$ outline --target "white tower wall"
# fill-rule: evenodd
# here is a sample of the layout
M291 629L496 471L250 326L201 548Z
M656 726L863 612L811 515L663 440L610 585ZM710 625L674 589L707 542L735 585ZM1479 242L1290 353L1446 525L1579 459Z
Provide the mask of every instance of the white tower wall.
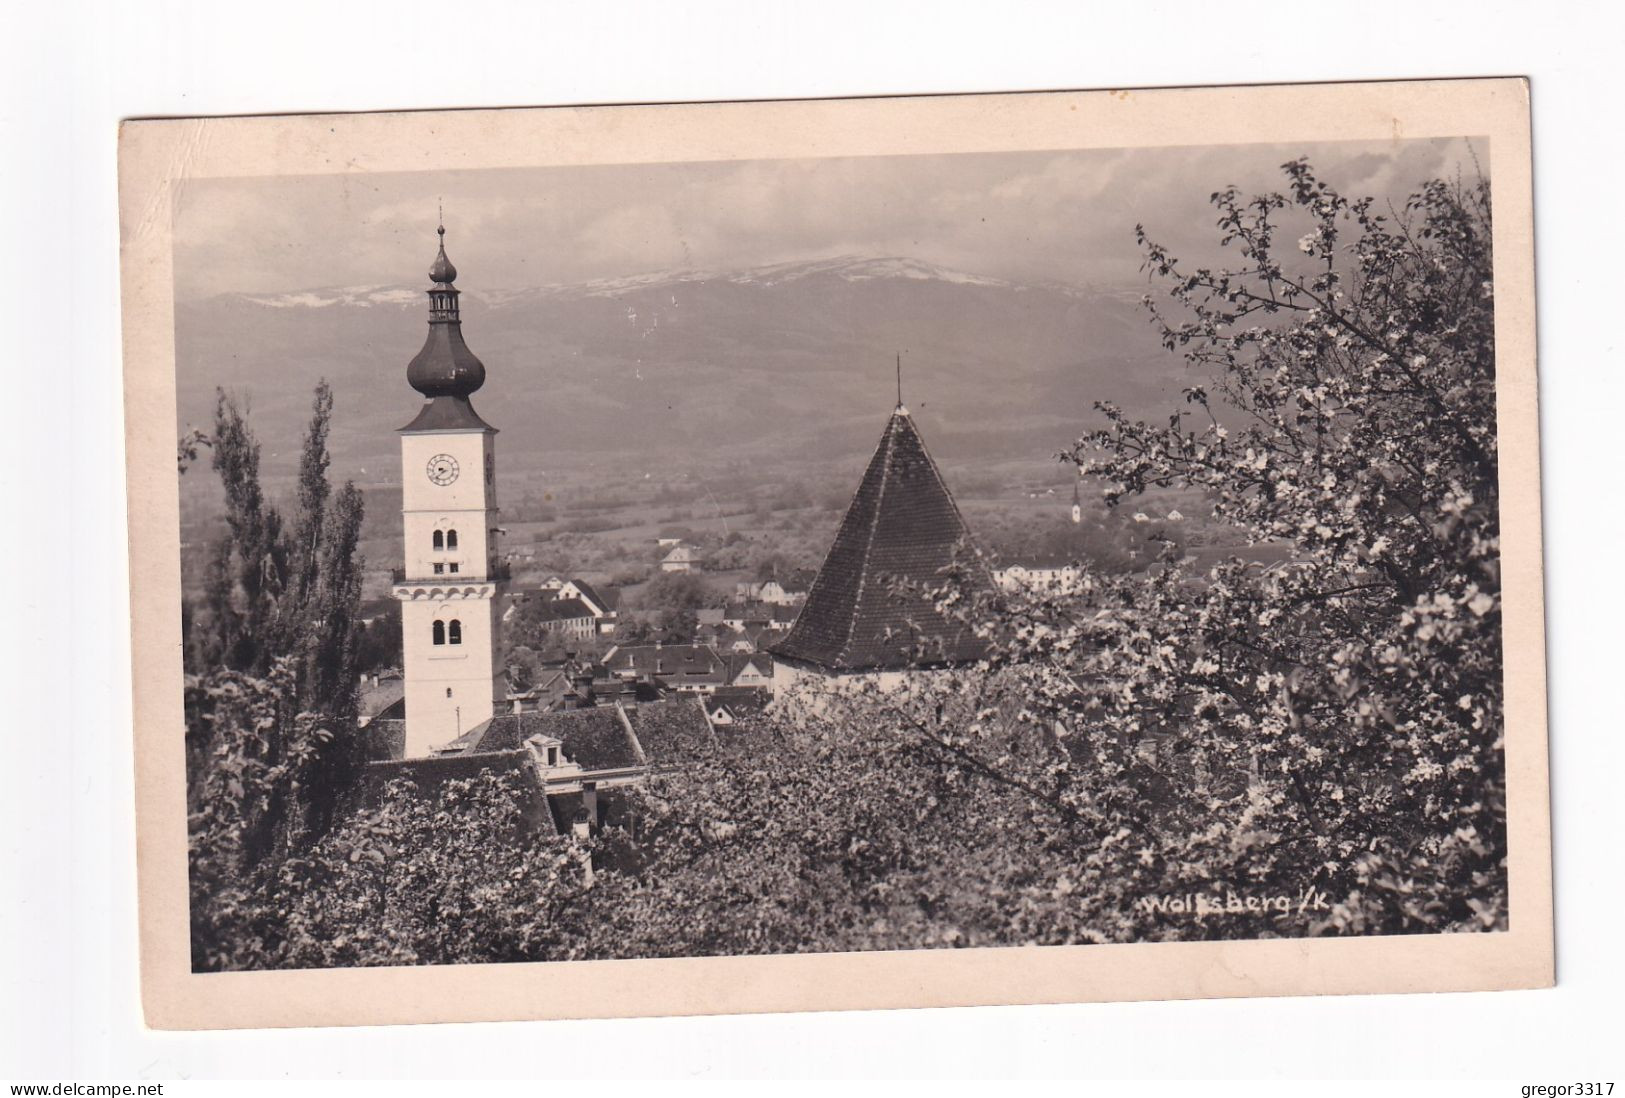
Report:
M503 671L497 604L502 585L494 531L497 518L494 478L494 432L487 429L404 432L401 437L403 501L403 569L392 591L401 604L406 713L405 755L422 757L495 715ZM442 534L437 549L434 532Z

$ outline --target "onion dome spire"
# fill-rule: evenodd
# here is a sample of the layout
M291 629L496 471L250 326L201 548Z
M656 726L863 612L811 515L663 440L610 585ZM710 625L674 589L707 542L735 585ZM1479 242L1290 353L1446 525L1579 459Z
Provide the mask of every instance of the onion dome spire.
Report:
M441 239L438 253L429 273L434 285L427 291L430 298L429 331L425 344L408 368L408 382L426 397L452 396L466 398L482 386L485 379L485 367L467 347L462 337L458 302L459 292L453 284L457 271L446 254L444 241L445 231L443 224L436 230Z
M406 430L449 429L464 427L490 429L474 412L467 398L484 385L486 369L465 343L462 334L457 290L454 284L457 273L445 250L445 229L442 222L437 228L439 250L429 272L433 284L427 291L430 300L429 331L424 345L408 366L407 377L409 384L428 399L424 409Z
M437 233L440 239L439 252L429 272L431 280L437 283L449 285L454 282L457 276L456 268L450 261L446 253L444 244L445 230L444 225L440 224L437 229Z

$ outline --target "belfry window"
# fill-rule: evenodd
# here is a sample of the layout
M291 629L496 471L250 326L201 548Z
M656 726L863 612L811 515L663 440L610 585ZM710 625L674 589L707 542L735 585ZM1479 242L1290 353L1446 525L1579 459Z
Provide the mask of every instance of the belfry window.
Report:
M462 642L462 634L460 620L454 619L449 622L449 643L453 645L460 645Z
M442 551L445 547L443 533L438 529L433 532L432 539L432 546L434 551Z
M432 641L434 645L444 645L446 641L445 624L441 621L437 620L432 623Z
M447 550L456 550L458 547L458 541L457 532L453 529L446 532L445 546Z

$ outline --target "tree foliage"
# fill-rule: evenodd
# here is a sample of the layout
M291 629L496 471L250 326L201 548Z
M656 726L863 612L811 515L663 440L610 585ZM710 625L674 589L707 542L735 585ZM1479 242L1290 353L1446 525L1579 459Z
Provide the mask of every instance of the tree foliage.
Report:
M560 942L576 921L570 911L588 884L586 853L537 827L534 787L515 775L491 771L425 789L397 778L381 791L376 805L361 808L302 855L283 863L271 893L283 916L283 933L272 963L282 966L304 967L540 960L569 952Z
M1165 341L1213 381L1186 391L1191 410L1161 423L1134 422L1103 404L1109 425L1082 438L1072 456L1114 503L1154 486L1199 486L1214 500L1214 513L1256 541L1286 542L1296 550L1291 566L1264 571L1232 561L1195 583L1173 568L1143 584L1096 582L1069 604L1034 608L1031 625L1072 683L1044 682L1043 702L1058 714L1083 704L1092 724L1121 739L1151 736L1160 768L1173 775L1249 775L1246 784L1212 804L1209 826L1243 820L1254 838L1243 853L1197 850L1199 864L1325 888L1340 899L1329 927L1375 933L1505 925L1505 826L1490 194L1487 183L1428 182L1396 216L1336 193L1301 160L1284 165L1289 191L1244 200L1232 189L1213 195L1223 244L1240 254L1235 268L1190 270L1140 231L1151 272L1167 287L1174 309L1154 311ZM1308 230L1284 249L1292 220Z
M226 532L214 547L202 606L186 607L188 795L195 964L212 967L227 962L239 937L259 938L247 900L283 860L329 829L357 773L363 750L356 728L357 618L363 563L357 551L363 512L361 493L350 482L333 492L327 478L331 394L325 383L317 387L302 453L295 513L290 525L265 497L260 478L260 446L236 400L221 391L212 434L203 440L224 489Z

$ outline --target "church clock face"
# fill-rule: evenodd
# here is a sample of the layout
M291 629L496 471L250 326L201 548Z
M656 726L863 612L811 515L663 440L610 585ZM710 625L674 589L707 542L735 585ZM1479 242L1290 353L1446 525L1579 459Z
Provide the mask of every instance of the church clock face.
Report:
M427 464L427 475L430 481L436 485L445 486L450 484L456 480L459 474L459 467L457 462L452 456L445 454L439 454L430 458Z

